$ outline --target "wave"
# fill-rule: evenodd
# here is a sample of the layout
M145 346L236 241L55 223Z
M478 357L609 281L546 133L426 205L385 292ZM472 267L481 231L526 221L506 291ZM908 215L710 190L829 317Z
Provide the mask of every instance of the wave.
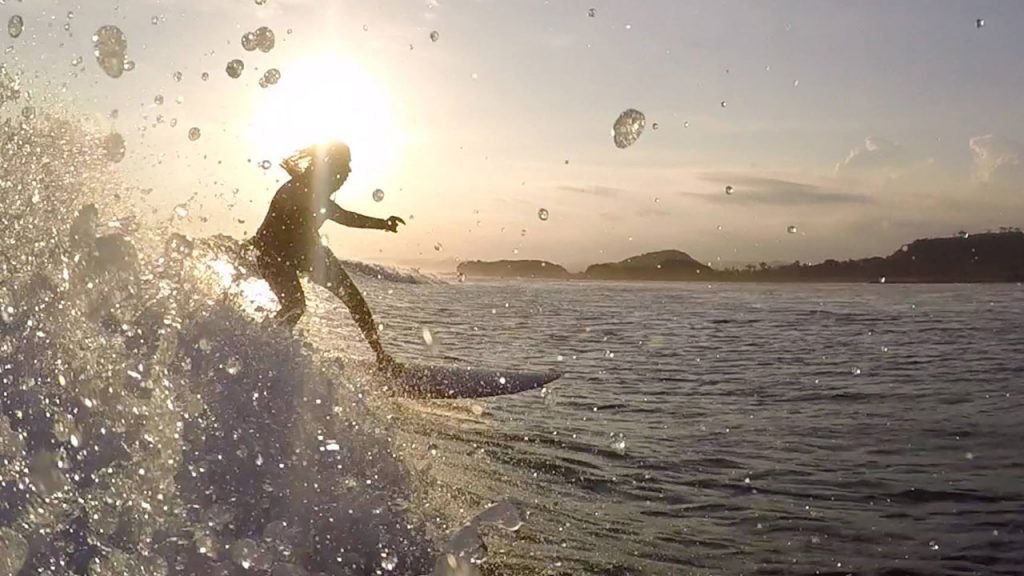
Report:
M254 571L277 574L331 573L474 574L481 547L462 545L476 525L472 523L446 546L434 543L428 523L415 511L407 468L393 455L385 420L367 407L361 394L309 346L286 332L263 328L257 321L251 264L237 240L221 237L194 240L178 234L132 238L130 227L99 220L110 207L111 166L96 135L66 118L39 114L6 121L0 128L0 188L5 206L0 227L0 573L240 574ZM421 275L364 264L356 270L389 282L429 281Z

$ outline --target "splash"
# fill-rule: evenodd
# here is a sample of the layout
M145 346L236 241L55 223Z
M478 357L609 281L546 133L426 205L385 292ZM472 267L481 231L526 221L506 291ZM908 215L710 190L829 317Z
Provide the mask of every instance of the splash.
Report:
M122 207L108 191L121 185L111 170L102 131L41 110L31 119L17 118L0 125L4 161L0 167L0 184L5 192L5 208L0 214L0 444L0 568L6 573L29 573L208 574L250 570L290 573L366 574L385 569L397 574L426 574L433 568L437 550L422 523L406 513L410 492L406 469L393 455L386 427L337 368L315 359L301 341L286 333L262 328L242 304L253 268L237 241L222 236L201 240L136 232Z

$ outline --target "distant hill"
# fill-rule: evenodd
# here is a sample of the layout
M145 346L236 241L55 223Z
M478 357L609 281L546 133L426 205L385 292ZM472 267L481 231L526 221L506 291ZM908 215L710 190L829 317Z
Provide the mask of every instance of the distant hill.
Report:
M469 261L461 263L457 266L457 271L467 277L529 278L548 279L567 279L572 276L566 269L559 265L544 261L536 260L502 260L489 262L481 261Z
M696 280L701 279L714 272L712 268L697 261L684 252L676 250L664 250L631 257L616 263L595 264L588 267L582 276L588 279L613 280Z
M596 280L778 282L890 282L954 283L1007 282L1024 282L1024 233L1017 229L1007 229L1000 232L915 240L888 256L841 261L830 259L818 264L761 265L717 270L699 262L680 250L666 250L642 254L617 262L590 265L582 274L571 274L562 267L552 263L534 260L505 260L497 262L467 262L459 265L458 270L468 276L484 276L514 278L542 278Z

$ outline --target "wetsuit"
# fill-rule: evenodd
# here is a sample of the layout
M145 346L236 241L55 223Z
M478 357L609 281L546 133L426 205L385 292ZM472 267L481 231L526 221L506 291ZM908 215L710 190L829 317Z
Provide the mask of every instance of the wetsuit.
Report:
M299 278L299 272L308 273L314 282L328 289L345 303L357 324L379 359L389 359L382 349L370 310L354 283L330 250L321 244L318 230L326 220L330 220L343 225L359 228L388 229L387 221L344 210L325 195L316 195L308 182L301 178L295 178L284 184L275 194L267 214L253 241L260 273L270 286L281 306L276 318L290 327L298 322L305 310L305 299Z

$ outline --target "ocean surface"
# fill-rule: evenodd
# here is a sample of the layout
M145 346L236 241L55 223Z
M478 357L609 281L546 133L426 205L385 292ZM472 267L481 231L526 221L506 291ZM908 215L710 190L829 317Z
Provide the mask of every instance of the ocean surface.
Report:
M484 400L428 403L391 401L378 408L387 411L425 502L455 519L494 500L513 498L527 517L516 534L495 534L485 573L503 574L1022 574L1024 567L1024 289L1018 285L771 285L624 283L485 282L434 286L364 282L389 344L403 358L459 360L484 366L561 369L566 375L544 391ZM307 329L322 342L358 342L344 313L325 303ZM422 338L424 327L431 333L431 347Z

